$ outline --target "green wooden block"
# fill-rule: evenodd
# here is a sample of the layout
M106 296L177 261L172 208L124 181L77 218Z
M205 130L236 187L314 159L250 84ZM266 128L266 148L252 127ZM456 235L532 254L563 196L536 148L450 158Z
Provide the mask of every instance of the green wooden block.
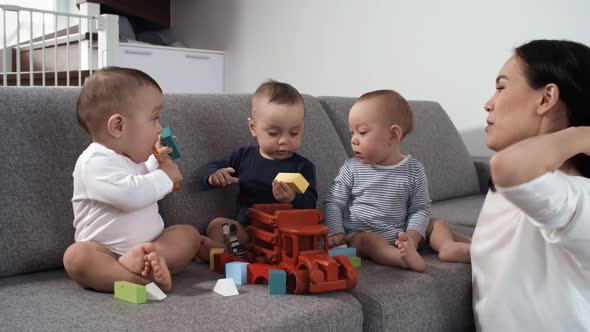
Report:
M180 158L180 152L173 138L172 132L171 131L169 127L167 127L162 129L161 136L162 142L163 142L165 146L172 148L172 152L171 152L170 156L172 159L176 159Z
M136 304L141 304L146 303L147 294L146 292L146 288L144 285L140 285L125 281L116 281L114 285L114 294L115 298Z
M357 268L361 266L361 258L357 256L347 256L350 262L353 267Z

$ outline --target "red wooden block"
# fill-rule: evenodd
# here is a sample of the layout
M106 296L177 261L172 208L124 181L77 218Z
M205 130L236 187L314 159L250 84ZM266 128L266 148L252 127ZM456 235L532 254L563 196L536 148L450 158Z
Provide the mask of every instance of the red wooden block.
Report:
M247 266L247 284L268 284L269 278L269 270L273 269L277 269L277 265L272 265L260 263L252 263Z
M214 271L221 274L225 275L225 264L236 261L245 262L247 261L231 254L225 253L226 252L223 253L216 253L213 258L214 260Z

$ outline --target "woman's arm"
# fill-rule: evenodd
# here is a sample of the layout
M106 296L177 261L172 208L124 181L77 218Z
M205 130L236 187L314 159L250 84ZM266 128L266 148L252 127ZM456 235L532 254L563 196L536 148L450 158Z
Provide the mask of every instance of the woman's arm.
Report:
M529 138L514 144L496 153L490 160L490 165L493 182L497 185L503 187L509 187L528 182L546 173L560 168L565 161L580 153L590 154L590 127L572 127L553 133Z

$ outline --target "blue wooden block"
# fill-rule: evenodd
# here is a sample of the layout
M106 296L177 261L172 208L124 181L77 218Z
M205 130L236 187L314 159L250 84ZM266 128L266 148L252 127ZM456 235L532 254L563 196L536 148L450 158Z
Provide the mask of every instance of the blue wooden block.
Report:
M247 265L250 263L242 262L230 262L225 265L225 278L233 278L235 285L243 285L247 284Z
M162 142L163 142L165 146L172 148L172 152L171 152L170 156L172 159L176 159L180 158L180 152L173 138L172 132L171 131L169 127L167 127L162 129L161 136Z
M269 270L269 280L268 285L269 295L286 295L286 272L283 270Z
M349 247L345 248L334 248L329 250L329 255L332 256L357 256L356 248L352 247Z

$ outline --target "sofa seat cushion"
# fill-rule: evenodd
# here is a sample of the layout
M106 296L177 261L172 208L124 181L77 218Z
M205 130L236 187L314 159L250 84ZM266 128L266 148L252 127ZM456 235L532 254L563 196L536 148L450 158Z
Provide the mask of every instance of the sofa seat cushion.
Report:
M460 331L473 329L473 321L470 265L459 263L445 263L440 261L434 252L428 250L421 252L427 264L425 273L418 273L400 268L380 265L373 263L367 259L363 259L359 274L359 282L356 288L350 291L363 306L364 324L364 331Z
M482 194L477 194L440 201L434 202L432 203L431 216L434 218L440 218L446 220L452 230L456 230L471 236L475 228L478 217L486 195Z
M299 331L322 330L332 331L361 330L363 320L361 304L348 292L335 292L317 295L298 295L270 296L266 285L245 285L239 287L240 295L224 297L213 292L215 282L222 276L209 270L206 264L193 264L188 270L174 277L174 289L163 302L150 301L146 304L137 305L114 299L113 294L101 293L80 289L63 270L57 270L0 279L0 315L1 329L9 331L67 331L74 330L103 331L152 331L156 330L167 331L252 331Z

